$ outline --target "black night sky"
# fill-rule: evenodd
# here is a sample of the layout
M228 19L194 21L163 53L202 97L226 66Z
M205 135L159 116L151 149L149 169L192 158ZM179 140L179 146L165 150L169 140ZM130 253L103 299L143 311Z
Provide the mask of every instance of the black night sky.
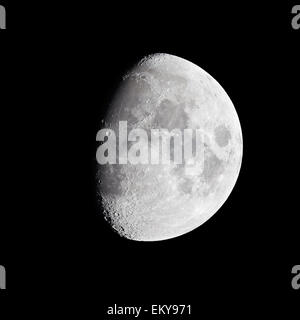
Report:
M291 29L291 4L217 4L203 5L199 2L162 4L149 2L113 4L91 2L78 4L68 2L64 4L44 3L15 5L1 1L7 10L7 29L0 32L1 131L2 141L2 180L4 187L0 227L0 264L7 268L7 291L2 296L8 306L30 306L29 300L54 311L59 304L64 309L103 319L106 307L115 303L124 305L192 304L192 317L198 319L206 313L213 317L219 313L236 318L246 313L255 316L283 315L288 319L295 309L299 292L291 287L291 268L299 262L299 215L296 208L297 188L297 111L299 84L299 49L300 31ZM243 162L238 181L231 195L220 211L198 229L183 236L166 241L147 243L126 240L111 231L98 209L96 197L96 135L112 95L124 73L144 56L156 52L170 53L186 59L200 66L221 83L235 105L243 131L244 151Z

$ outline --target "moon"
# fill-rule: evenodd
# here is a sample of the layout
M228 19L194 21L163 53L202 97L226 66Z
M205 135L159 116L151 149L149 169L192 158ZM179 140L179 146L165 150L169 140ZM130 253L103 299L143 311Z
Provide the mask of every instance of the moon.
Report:
M204 70L190 61L173 55L159 53L145 57L132 68L123 78L118 89L113 97L106 116L102 121L101 126L118 132L118 121L127 121L128 129L141 128L148 132L152 129L163 128L170 130L176 129L199 129L204 135L205 139L203 156L191 164L188 160L179 165L172 161L168 164L113 164L97 165L97 195L107 221L120 236L137 241L157 241L169 239L183 235L199 227L216 213L228 198L237 180L242 162L243 144L240 122L232 101L218 82Z

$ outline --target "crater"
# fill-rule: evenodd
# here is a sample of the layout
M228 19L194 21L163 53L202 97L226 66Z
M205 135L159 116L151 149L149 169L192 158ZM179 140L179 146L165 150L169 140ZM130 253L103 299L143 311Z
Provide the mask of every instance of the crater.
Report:
M121 181L124 179L124 175L122 172L122 165L116 164L114 165L103 165L98 169L98 173L97 175L100 191L102 194L113 195L121 195L122 193Z
M153 121L154 125L158 128L168 129L170 131L176 128L180 129L184 129L187 128L188 118L188 117L184 110L184 104L175 104L171 101L167 99L164 99L159 106Z
M218 125L214 130L215 140L217 144L221 147L225 147L228 143L231 138L231 134L230 132L225 125Z
M192 191L194 183L192 179L186 178L184 178L182 182L179 184L179 188L183 193L188 194L192 194Z
M205 180L207 183L211 183L217 177L222 173L223 169L222 160L221 160L209 149L205 151L204 167L203 168L202 176Z

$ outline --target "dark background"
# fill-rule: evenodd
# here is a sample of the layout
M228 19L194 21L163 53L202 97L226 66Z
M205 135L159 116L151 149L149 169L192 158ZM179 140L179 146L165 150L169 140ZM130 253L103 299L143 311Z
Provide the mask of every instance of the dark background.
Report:
M11 5L1 1L7 8L7 30L0 33L1 75L1 126L3 199L1 213L0 263L6 266L8 277L4 299L14 305L23 304L27 307L47 304L47 312L54 312L53 306L63 305L65 312L88 313L92 316L103 318L106 307L115 303L122 305L179 304L192 304L192 312L195 319L207 312L212 317L220 312L225 316L240 317L246 313L253 316L294 313L299 293L291 288L291 269L299 260L299 214L296 207L298 193L297 118L299 83L299 48L300 32L291 28L291 9L294 4L219 4L203 5L199 2L173 3L106 4L66 2L65 6L53 3ZM112 95L123 73L144 56L155 52L164 52L182 57L202 67L222 85L235 105L242 126L244 145L243 163L237 183L228 200L212 218L199 228L183 236L165 241L150 243L135 242L120 238L106 224L96 204L95 155L97 146L95 137Z

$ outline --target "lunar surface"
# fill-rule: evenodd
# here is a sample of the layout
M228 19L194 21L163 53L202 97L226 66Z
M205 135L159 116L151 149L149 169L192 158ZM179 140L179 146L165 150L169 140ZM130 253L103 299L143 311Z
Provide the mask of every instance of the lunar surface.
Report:
M172 161L172 153L170 164L97 164L97 193L105 214L105 218L119 235L136 241L157 241L173 238L187 233L201 225L216 213L224 203L235 185L241 165L243 144L241 128L237 113L229 97L219 83L205 71L196 65L182 58L167 54L154 54L143 59L125 75L114 97L101 127L109 128L118 133L119 121L127 121L129 130L140 127L150 133L150 129L200 129L205 139L202 157L195 157L194 163L184 160L182 164L177 164ZM148 142L141 139L139 143L148 147ZM134 143L128 141L128 148ZM117 153L119 148L117 143Z

